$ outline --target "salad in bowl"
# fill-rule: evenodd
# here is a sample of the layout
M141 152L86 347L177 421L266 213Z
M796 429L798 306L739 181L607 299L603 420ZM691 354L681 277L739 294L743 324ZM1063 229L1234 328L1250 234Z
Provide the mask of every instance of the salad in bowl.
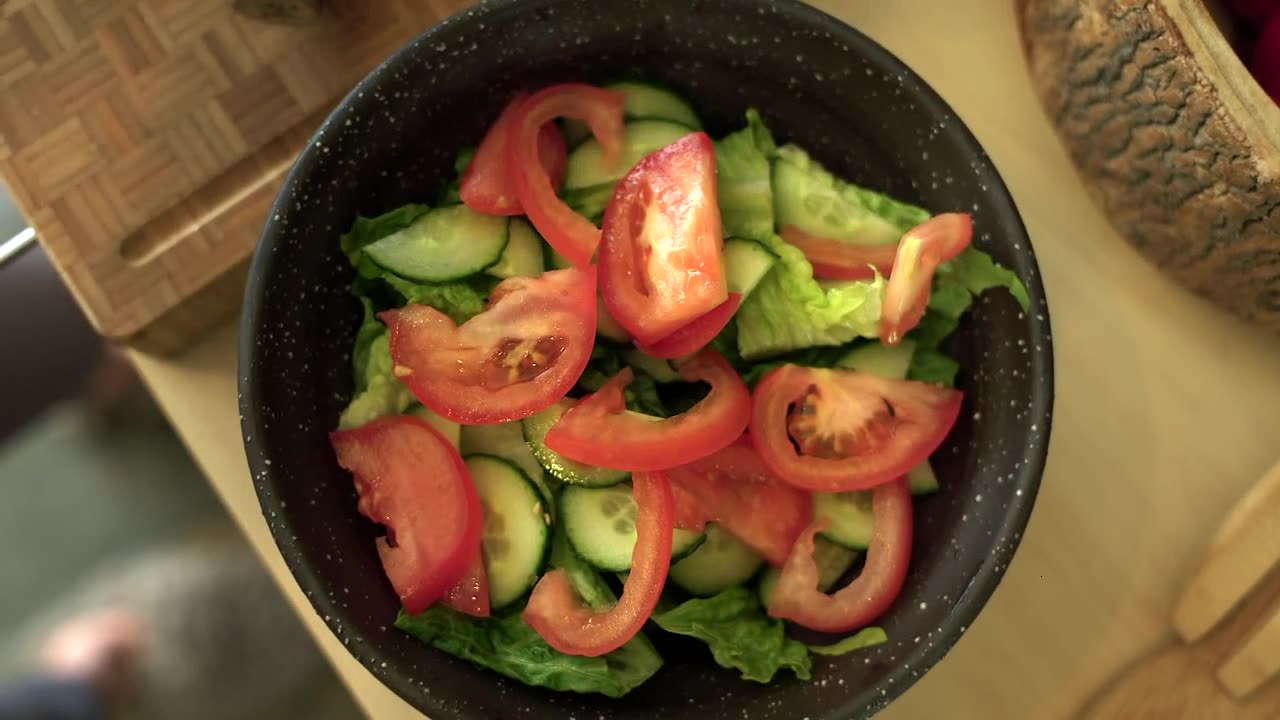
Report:
M653 637L670 633L702 642L715 662L756 683L812 676L813 656L855 653L888 639L876 622L898 599L911 564L915 499L940 489L929 460L957 423L964 394L955 387L959 365L943 348L977 298L1007 292L1025 309L1030 303L1022 279L973 245L974 221L964 208L920 207L837 177L800 146L777 139L754 109L735 132L712 138L691 103L656 83L627 81L604 85L561 83L520 91L489 124L481 142L458 157L456 178L441 195L357 221L339 238L364 315L350 355L356 391L329 437L337 462L351 474L359 512L386 530L375 542L385 577L401 602L394 627L446 653L531 686L620 698L650 680L665 662Z

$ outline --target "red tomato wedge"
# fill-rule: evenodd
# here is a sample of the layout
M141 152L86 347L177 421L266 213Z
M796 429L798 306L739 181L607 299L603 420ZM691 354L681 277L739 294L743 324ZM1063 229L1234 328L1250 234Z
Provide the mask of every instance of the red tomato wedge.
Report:
M572 460L591 465L634 472L656 471L688 463L711 454L735 441L746 427L751 407L750 395L740 376L718 352L707 349L680 364L679 373L688 381L703 381L711 385L710 393L688 411L670 418L660 419L626 410L623 390L634 378L633 370L626 367L599 391L580 400L554 424L545 439L546 446Z
M479 145L473 158L461 178L460 193L462 202L475 211L492 215L509 216L523 214L523 210L507 169L506 143L510 127L517 114L520 105L528 96L528 92L521 92L506 106ZM537 136L537 149L540 162L554 190L563 182L567 171L567 148L563 135L553 121L543 124Z
M447 591L441 602L460 612L477 617L488 617L491 611L487 576L482 553L477 553L459 581Z
M793 546L813 517L812 495L781 481L765 466L748 440L743 440L698 461L668 471L673 487L695 499L708 518L719 524L771 564L780 568L785 562Z
M548 407L566 395L584 371L593 346L596 328L596 268L550 271L538 278L518 277L505 280L494 289L486 310L460 326L434 308L414 304L379 314L391 331L391 350L395 374L426 407L451 420L464 424L496 423L523 418Z
M828 522L825 518L811 525L796 544L786 562L775 588L768 610L769 615L794 622L805 627L824 632L845 632L870 624L892 606L904 585L912 550L913 515L912 498L905 479L900 479L875 488L873 495L873 525L872 536L862 571L848 586L829 595L818 590L820 573L814 559L814 536L826 527Z
M717 202L716 162L713 143L706 133L696 132L654 152L637 164L620 182L604 214L599 264L602 297L611 314L640 346L651 346L724 303L729 298L723 269L721 216Z
M444 596L461 578L481 549L482 509L470 475L456 449L440 433L423 420L412 416L389 416L353 429L334 432L329 435L339 464L353 474L358 495L358 509L365 517L386 527L387 537L377 539L377 550L387 576L408 613L419 613Z
M702 504L696 496L685 489L683 485L673 481L671 486L674 500L674 527L699 532L704 530L707 523L713 519L709 513L704 510Z
M944 213L931 218L905 234L899 244L886 290L880 328L881 341L887 345L895 345L918 324L928 305L934 273L938 265L955 257L970 244L973 232L972 219L967 213Z
M782 227L780 235L785 241L801 250L811 264L816 278L843 280L861 280L874 278L876 270L882 275L889 275L894 263L897 252L897 245L863 245L810 235L795 227L790 225Z
M667 359L677 358L692 354L707 346L726 326L741 305L742 295L738 293L730 293L724 303L692 321L651 346L640 346L641 350L652 357Z
M750 433L761 459L779 478L796 487L821 492L865 490L899 478L929 457L943 441L958 417L963 397L961 391L909 380L892 380L850 370L810 368L787 364L767 374L755 388Z
M624 95L585 84L571 84L552 86L539 91L520 104L509 127L505 151L507 171L521 206L530 221L551 246L577 267L590 266L602 233L588 219L577 214L557 196L550 177L540 161L538 136L543 126L558 118L570 118L586 122L604 150L603 162L617 162L623 139L623 117Z
M633 553L633 562L620 599L614 607L602 611L586 607L581 603L564 569L556 569L543 576L534 588L522 617L549 645L566 654L584 656L599 656L617 649L634 637L648 620L657 604L665 584L670 562L673 526L673 500L669 480L662 473L640 473L633 476L634 496L637 506L637 539Z

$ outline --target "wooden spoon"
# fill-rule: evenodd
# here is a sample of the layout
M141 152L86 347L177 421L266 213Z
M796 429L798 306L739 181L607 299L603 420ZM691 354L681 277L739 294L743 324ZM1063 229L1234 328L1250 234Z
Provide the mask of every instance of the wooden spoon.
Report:
M1096 696L1083 711L1080 720L1274 720L1280 717L1280 609L1280 467L1279 463L1241 500L1222 525L1196 573L1185 586L1174 611L1173 624L1181 641L1141 660Z

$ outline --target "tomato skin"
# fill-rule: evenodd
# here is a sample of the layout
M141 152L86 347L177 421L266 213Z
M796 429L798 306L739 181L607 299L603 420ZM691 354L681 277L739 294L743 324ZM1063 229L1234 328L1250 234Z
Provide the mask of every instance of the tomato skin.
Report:
M818 590L819 570L813 558L815 536L829 524L825 518L811 525L795 545L783 568L770 603L767 614L822 632L846 632L872 623L893 605L905 583L911 555L913 538L913 513L912 498L905 478L877 486L873 495L873 534L862 571L848 586L829 595Z
M812 495L781 481L764 465L750 441L735 443L705 458L667 471L677 493L687 493L698 505L707 520L716 522L776 568L784 565L793 546L813 517ZM697 512L685 511L685 518L697 517Z
M419 417L401 415L385 417L359 427L329 433L339 465L353 473L361 514L388 528L388 538L377 539L377 550L385 571L407 612L419 613L444 596L460 579L480 552L482 513L479 499L463 459L444 436Z
M890 275L897 252L897 245L863 245L810 235L789 224L781 229L780 234L783 240L801 250L812 265L815 278L842 280L864 280L874 278L877 271L882 275Z
M610 312L640 347L651 346L722 305L728 297L722 254L723 243L721 219L718 204L714 145L706 132L695 132L643 158L619 183L604 215L599 259L601 294Z
M966 213L944 213L931 218L905 234L899 244L887 286L882 313L880 332L881 342L890 346L898 344L920 321L928 305L933 277L938 265L955 257L970 244L973 232L972 217Z
M463 174L460 185L460 195L462 202L475 211L492 215L509 216L522 214L523 210L507 169L506 142L510 127L517 114L520 104L529 97L527 92L521 92L506 106L480 143L472 160ZM553 121L543 125L537 137L539 160L553 187L557 189L564 180L567 169L567 148L563 135Z
M964 396L960 391L915 381L891 380L849 370L808 368L789 364L773 370L758 383L754 392L750 436L762 460L779 478L796 487L819 492L866 490L899 478L928 458L943 442L958 418ZM834 423L853 419L856 423L827 428L832 434L874 434L877 430L888 437L872 437L870 446L842 456L826 457L797 453L788 424L792 405L799 405L814 390L826 397Z
M472 560L460 580L446 592L441 601L448 606L460 612L477 617L488 617L491 612L487 575L482 550Z
M750 395L740 376L720 354L709 348L680 364L679 373L689 381L701 380L711 385L709 394L688 411L672 418L658 419L626 411L623 390L634 378L632 370L626 367L598 392L582 399L565 413L546 435L545 445L566 457L586 464L634 472L651 472L685 464L713 453L740 438L749 418L751 404Z
M582 605L565 571L557 568L543 576L534 588L522 617L549 645L566 654L593 657L602 655L621 647L638 633L650 617L660 598L669 571L673 525L673 499L669 481L663 473L638 473L633 477L634 495L638 510L636 522L637 540L633 553L633 563L619 600L614 607L606 610L595 610Z
M650 346L639 346L640 350L652 357L667 359L677 358L692 354L707 346L727 325L742 304L742 294L730 292L725 302Z
M412 304L379 314L391 330L391 352L397 376L431 411L462 424L487 424L524 418L555 403L575 385L589 361L596 328L595 267L549 271L539 278L516 277L505 280L494 289L486 310L460 326L432 307Z
M544 125L558 118L571 118L586 122L603 148L605 162L616 162L622 145L624 95L585 84L569 83L548 87L534 94L521 103L509 128L506 144L507 170L519 201L529 220L552 247L577 267L589 267L602 234L589 220L577 214L557 197L551 181L538 158L538 135Z

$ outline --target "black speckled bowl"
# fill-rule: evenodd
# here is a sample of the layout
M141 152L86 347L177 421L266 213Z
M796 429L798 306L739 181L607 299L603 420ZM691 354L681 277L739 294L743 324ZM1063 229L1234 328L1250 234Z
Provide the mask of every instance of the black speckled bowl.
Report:
M1050 333L1044 294L1032 249L1010 197L986 154L948 106L903 64L862 34L800 2L748 0L508 0L488 3L441 24L406 46L357 87L320 129L283 187L253 265L243 319L240 382L245 447L265 517L292 572L324 620L367 669L434 720L546 717L828 719L867 717L908 688L958 640L995 588L1014 553L1033 506L1047 448L1053 387ZM972 211L977 227L976 244L1024 277L1035 306L1026 314L1002 291L983 296L953 342L967 399L961 421L934 459L944 490L919 502L915 552L905 592L883 621L892 642L850 657L817 660L813 683L784 678L768 686L748 683L713 664L703 645L671 642L661 674L623 700L553 693L512 682L436 651L390 627L399 606L374 553L375 528L358 514L351 479L336 464L326 436L351 394L349 353L360 312L346 290L352 276L336 240L355 218L433 197L449 176L457 149L475 143L512 91L570 79L605 80L635 73L670 85L694 101L714 135L739 127L746 108L756 105L781 140L796 140L841 175L936 209Z

